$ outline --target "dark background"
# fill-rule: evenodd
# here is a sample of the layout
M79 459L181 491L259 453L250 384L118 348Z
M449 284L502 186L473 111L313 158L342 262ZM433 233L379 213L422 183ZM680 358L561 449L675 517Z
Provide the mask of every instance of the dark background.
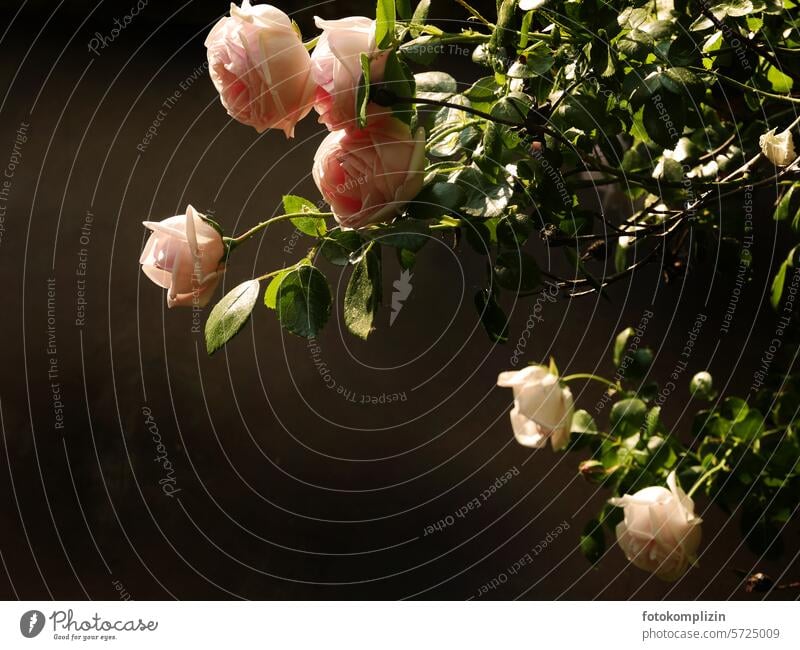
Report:
M0 276L3 281L0 478L0 598L115 599L121 591L136 599L367 599L476 597L494 580L499 586L481 598L746 598L737 569L797 577L798 530L787 531L787 555L776 562L763 561L742 547L737 521L698 499L705 535L700 565L675 584L665 584L630 566L608 535L609 551L595 569L578 552L579 532L608 496L576 475L579 453L533 452L514 443L507 415L511 392L494 387L497 373L506 368L535 300L504 304L513 314L510 345L492 346L478 324L471 297L483 281L483 259L468 250L453 253L447 240L427 245L419 256L411 294L393 327L389 327L391 287L400 270L388 254L384 274L385 303L368 343L345 333L337 310L317 343L333 381L355 401L325 386L305 341L284 333L271 312L258 307L249 326L224 352L208 359L190 310L167 312L164 292L145 280L136 262L146 235L140 221L182 213L187 203L214 215L231 234L275 213L284 192L319 198L309 174L313 154L325 131L310 114L289 143L277 131L259 135L227 117L204 70L204 35L229 6L226 2L151 2L96 56L87 47L96 33L108 38L116 19L130 12L131 2L2 2L0 164L10 161L18 129L28 127L11 183L0 245ZM612 372L609 348L616 332L654 310L645 338L656 349L655 377L670 374L699 312L709 316L683 380L665 404L665 418L679 436L688 434L690 374L710 366L720 386L747 390L774 325L774 314L762 307L769 277L785 250L767 213L756 213L756 275L739 300L730 334L719 332L734 280L714 275L713 260L668 285L654 268L612 287L609 301L593 297L545 304L525 350L524 361L555 357L562 372ZM275 227L237 252L227 272L224 289L304 255L307 241L293 242L291 227ZM373 15L372 3L332 2L320 4L278 2L310 36L313 16ZM430 536L423 531L471 501L511 468L520 472L478 509ZM166 477L143 412L151 411L174 471L176 494L166 497L158 483ZM81 248L87 248L86 321L76 326L77 270ZM466 84L482 75L465 56L452 55L440 62ZM178 89L181 93L143 154L136 149L163 104ZM593 413L598 388L574 386L578 405ZM434 1L438 17L463 20L465 13L454 2ZM361 395L404 393L406 400L390 404L360 404ZM64 428L55 428L53 382L64 405ZM513 563L550 537L534 560L514 573ZM49 378L48 336L54 336L58 378ZM55 322L48 333L48 280L53 278ZM79 241L87 213L94 217L88 244ZM347 276L322 262L334 288Z

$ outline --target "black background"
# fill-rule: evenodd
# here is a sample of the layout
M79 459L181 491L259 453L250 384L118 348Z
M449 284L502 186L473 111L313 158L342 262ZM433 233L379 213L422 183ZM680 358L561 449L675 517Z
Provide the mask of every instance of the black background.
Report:
M368 343L344 333L337 307L318 344L335 384L356 397L353 403L324 384L304 340L285 334L270 311L258 307L248 329L221 353L208 359L190 310L166 310L164 293L145 279L136 263L146 235L140 221L182 213L187 203L212 214L231 234L275 213L285 192L319 199L309 173L314 150L326 132L311 113L288 143L280 132L258 133L229 119L204 71L182 92L143 154L136 149L165 101L205 63L204 35L229 6L224 2L151 2L96 56L87 47L96 33L106 37L134 3L2 2L0 164L10 161L19 126L30 125L12 180L0 245L2 304L0 495L0 598L115 599L121 589L135 599L309 599L470 598L493 580L503 583L482 598L746 598L737 569L796 574L797 529L788 530L785 558L767 563L743 548L736 514L730 518L698 498L705 538L699 565L676 584L664 584L629 565L608 534L609 552L593 569L577 550L580 531L609 495L577 476L578 453L533 452L514 443L507 415L511 392L494 387L497 373L506 368L535 299L504 304L513 315L510 344L492 346L478 324L471 298L484 279L483 258L445 239L428 244L419 256L411 294L391 329L389 297L400 270L391 255L385 255L384 291L387 298ZM734 280L716 275L710 259L668 285L656 269L646 269L612 288L609 301L596 296L545 304L525 350L525 362L555 357L562 372L613 372L609 352L615 333L654 310L645 338L656 349L655 377L671 373L699 312L708 316L684 379L665 404L665 420L685 437L695 404L688 401L690 374L710 366L720 386L747 390L774 325L774 315L763 307L769 276L785 251L767 211L757 211L755 278L740 298L729 334L719 332ZM224 289L304 255L308 242L293 243L291 228L282 224L236 252L226 276ZM279 3L310 36L313 16L373 15L371 3ZM54 278L58 380L66 426L55 428L48 351L48 279ZM478 509L434 535L424 530L476 497L512 467L520 472ZM177 494L166 497L158 483L165 476L143 413L151 411L175 471ZM75 326L78 252L88 248L86 322ZM440 61L466 85L482 74L461 54ZM596 386L574 386L577 404L591 412L600 394ZM361 394L406 393L405 402L360 405ZM465 19L462 8L442 0L434 3L438 18ZM549 534L547 546L516 574L508 569ZM347 275L321 261L340 298ZM94 217L88 246L79 242L87 211ZM547 267L548 252L533 242L531 249ZM570 528L552 538L564 520Z

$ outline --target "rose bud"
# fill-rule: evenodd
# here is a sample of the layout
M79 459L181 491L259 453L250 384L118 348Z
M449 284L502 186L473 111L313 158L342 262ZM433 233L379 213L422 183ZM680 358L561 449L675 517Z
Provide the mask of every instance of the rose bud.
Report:
M717 395L713 388L713 379L710 373L706 371L702 371L695 374L690 381L690 391L692 395L700 399L711 400Z
M617 541L629 560L637 567L649 572L666 581L673 581L680 577L694 560L701 538L701 519L694 514L694 503L677 484L675 473L671 472L667 479L668 489L661 486L647 487L631 495L611 499L610 504L624 508L624 520L616 526Z
M569 388L561 386L558 377L543 366L533 365L518 371L502 372L498 377L497 386L513 388L514 406L510 413L513 431L518 442L527 447L543 447L549 439L554 450L561 450L568 444L573 410L573 397Z
M270 5L250 5L249 0L244 0L241 9L231 4L230 17L221 18L213 28L205 41L211 78L229 115L240 122L253 127L260 133L270 128L282 129L287 137L293 137L295 124L310 112L313 101L314 85L310 75L310 56L287 14Z
M785 166L791 163L796 157L792 134L788 129L778 134L775 134L775 128L760 136L759 142L762 152L771 162L777 166Z
M333 131L321 143L314 157L313 178L324 199L329 203L336 219L342 227L357 229L372 223L390 220L399 213L405 204L419 193L424 180L425 154L425 130L419 127L415 134L400 120L382 115L373 117L365 130Z
M580 463L578 467L579 472L588 482L599 484L605 480L607 476L607 472L602 462L595 460L585 460Z
M355 109L357 89L362 72L360 56L363 52L370 57L370 84L382 81L388 53L377 49L375 36L376 28L375 20L357 16L328 21L315 17L316 26L323 31L311 57L311 75L316 87L314 107L320 116L319 121L332 130L344 128L355 128Z
M167 289L167 307L182 306L203 306L207 305L224 271L223 259L225 248L221 234L203 219L190 204L185 214L171 217L159 222L142 222L146 227L153 231L146 243L139 261L146 276L159 286Z

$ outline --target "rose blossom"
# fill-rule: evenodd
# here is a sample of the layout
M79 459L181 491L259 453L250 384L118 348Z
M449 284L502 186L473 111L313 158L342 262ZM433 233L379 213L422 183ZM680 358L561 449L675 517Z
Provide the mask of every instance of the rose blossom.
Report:
M144 221L144 225L153 232L147 241L139 261L145 274L157 285L168 289L167 298L168 307L181 306L205 306L209 301L224 271L222 260L225 250L222 238L218 231L204 220L190 204L185 214L171 217L159 222Z
M320 116L319 121L332 130L355 127L355 107L358 84L362 73L360 56L363 52L370 57L370 83L382 81L388 52L382 52L377 49L375 37L376 25L374 20L357 16L328 21L315 16L315 24L323 31L311 57L311 76L317 86L314 107Z
M569 439L573 408L573 397L569 388L561 386L557 376L544 366L532 365L518 371L501 372L496 385L513 388L514 406L510 414L514 434L520 444L530 447L543 447L549 437L554 450L560 450L566 446Z
M287 137L293 137L294 127L312 108L314 85L310 75L310 56L287 14L272 6L263 4L251 6L248 0L244 0L241 9L231 3L230 16L219 20L209 34L206 40L210 76L228 113L239 122L253 127L260 133L269 128L282 129Z
M792 162L796 157L792 134L788 129L778 134L775 133L776 129L773 129L759 137L759 144L763 153L771 162L777 166L785 166Z
M694 503L678 485L674 470L667 478L668 489L661 486L647 487L633 494L611 499L610 503L624 508L624 520L616 526L617 541L629 560L639 568L652 573L664 580L673 581L680 577L694 559L701 537L701 519L694 514Z
M404 122L389 116L373 115L364 130L340 130L330 133L320 145L315 155L312 173L316 184L325 199L329 203L337 221L345 228L360 228L371 223L388 220L398 213L407 202L416 196L423 184L425 160L425 140L424 129L420 128L413 135Z

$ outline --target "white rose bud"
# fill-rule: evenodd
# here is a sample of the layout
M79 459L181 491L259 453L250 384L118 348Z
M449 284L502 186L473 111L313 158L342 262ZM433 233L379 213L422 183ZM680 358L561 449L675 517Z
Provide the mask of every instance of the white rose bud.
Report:
M510 414L511 421L515 437L520 444L530 447L543 447L550 438L553 450L563 449L568 444L573 408L573 397L569 388L561 386L557 376L543 366L529 366L521 370L504 372L498 376L497 385L503 387L512 387L514 396L514 406Z
M771 162L777 166L785 166L791 163L796 157L792 134L788 129L778 134L775 133L776 129L772 129L760 137L759 142L762 152Z
M661 486L647 487L631 495L610 499L611 504L624 508L624 520L616 526L617 541L629 560L637 567L649 572L666 581L673 581L679 578L693 561L701 539L701 519L694 514L694 503L677 484L675 473L671 472L667 479L668 489Z

